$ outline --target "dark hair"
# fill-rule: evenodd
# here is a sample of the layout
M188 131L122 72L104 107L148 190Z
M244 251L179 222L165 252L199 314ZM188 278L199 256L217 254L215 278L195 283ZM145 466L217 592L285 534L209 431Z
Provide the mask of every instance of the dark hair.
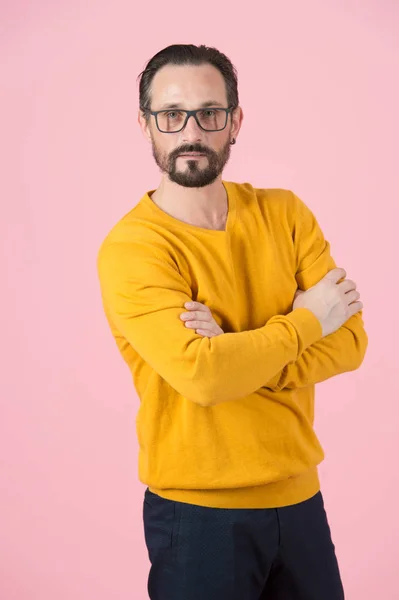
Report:
M209 47L204 45L197 46L190 44L186 45L182 44L175 44L167 47L160 51L151 58L146 65L145 69L139 74L138 79L140 78L139 91L139 102L141 110L149 108L151 103L151 83L157 71L167 64L178 65L200 65L208 63L218 69L224 78L226 87L228 105L236 108L239 104L237 81L237 73L236 69L228 57L213 47ZM145 111L147 119L149 114Z

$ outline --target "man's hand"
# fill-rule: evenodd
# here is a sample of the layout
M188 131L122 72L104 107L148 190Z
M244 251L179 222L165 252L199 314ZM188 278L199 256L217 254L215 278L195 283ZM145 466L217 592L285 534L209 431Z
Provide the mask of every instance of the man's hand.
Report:
M193 302L193 303L186 303L185 306L190 312L181 314L180 316L181 320L185 322L185 326L191 328L195 329L198 334L208 337L212 337L223 334L224 332L218 325L214 319L210 310L207 306L198 302ZM188 305L192 304L192 306Z
M336 268L332 270L314 286L306 291L298 289L294 298L293 309L301 307L308 308L319 319L322 326L324 337L337 330L354 314L363 309L363 303L359 301L360 294L356 289L356 283L351 280L340 281L346 277L345 270ZM193 302L191 307L187 302L184 307L190 311L180 315L181 320L185 322L186 327L194 329L201 336L212 337L225 333L214 320L210 309L204 304L197 302Z
M328 272L317 284L306 291L303 291L298 289L294 297L293 310L297 308L308 308L320 321L322 328L324 337L338 330L350 317L363 309L363 303L359 300L360 294L356 289L356 283L351 280L338 281L345 278L346 274L346 270L339 268L335 268Z

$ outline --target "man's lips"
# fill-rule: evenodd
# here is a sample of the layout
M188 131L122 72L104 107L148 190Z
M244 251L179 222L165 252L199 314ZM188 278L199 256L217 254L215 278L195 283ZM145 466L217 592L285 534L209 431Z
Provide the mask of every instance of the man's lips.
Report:
M178 156L205 156L205 154L203 153L183 153Z

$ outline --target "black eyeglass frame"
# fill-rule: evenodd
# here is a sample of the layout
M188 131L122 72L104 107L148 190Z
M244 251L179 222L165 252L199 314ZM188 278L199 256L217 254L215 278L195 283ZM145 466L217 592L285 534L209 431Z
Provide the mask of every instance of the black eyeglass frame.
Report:
M176 108L165 109L157 111L151 111L149 108L141 107L141 110L150 114L154 116L158 130L162 133L172 134L173 133L177 133L181 131L185 128L189 118L194 115L196 122L200 128L204 131L209 132L222 131L226 128L228 120L228 115L238 107L234 106L231 106L227 108L217 107L206 107L194 110L188 110ZM224 127L220 129L206 129L202 127L198 120L197 113L206 110L211 110L224 111L226 114L226 121ZM160 129L158 122L158 114L163 113L171 112L175 111L186 112L186 117L183 125L180 129L173 131L164 131Z

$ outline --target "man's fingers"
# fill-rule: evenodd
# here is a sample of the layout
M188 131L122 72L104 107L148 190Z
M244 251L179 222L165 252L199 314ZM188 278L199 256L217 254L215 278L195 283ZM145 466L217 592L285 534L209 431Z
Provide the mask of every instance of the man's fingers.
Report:
M207 321L201 320L202 321L196 320L190 320L185 322L186 327L190 328L210 330L213 326L213 323L211 323Z
M213 318L211 313L210 312L200 311L192 311L188 313L182 313L180 316L182 320L187 321L191 321L196 319L198 320L211 322Z
M197 310L210 312L210 308L205 305L199 302L192 301L190 302L186 302L184 306L187 309L191 311L193 310Z
M188 309L190 311L181 314L180 317L183 320L188 320L197 319L201 320L212 321L213 317L211 311L207 306L202 304L198 302L194 302L193 307ZM188 306L188 303L185 303L185 306Z
M357 285L356 284L353 280L346 279L341 283L339 285L340 288L346 293L356 289Z
M202 336L211 337L223 334L223 331L216 322L210 309L210 308L203 304L198 302L193 302L190 308L189 303L185 303L185 307L190 312L182 313L180 317L184 322L186 327L194 330Z

